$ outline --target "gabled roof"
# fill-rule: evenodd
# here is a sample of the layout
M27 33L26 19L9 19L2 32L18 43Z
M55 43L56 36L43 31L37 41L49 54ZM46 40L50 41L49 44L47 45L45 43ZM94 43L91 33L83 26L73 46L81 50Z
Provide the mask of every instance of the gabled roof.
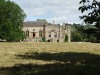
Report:
M26 27L43 27L43 25L47 25L47 22L41 21L27 21L25 22L24 22L23 26Z

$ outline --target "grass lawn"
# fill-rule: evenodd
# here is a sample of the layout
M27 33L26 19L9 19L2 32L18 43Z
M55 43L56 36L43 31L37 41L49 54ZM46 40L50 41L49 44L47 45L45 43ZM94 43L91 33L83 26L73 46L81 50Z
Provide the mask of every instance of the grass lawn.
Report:
M100 75L100 43L34 43L30 42L8 43L6 42L2 43L1 41L0 46L0 75Z

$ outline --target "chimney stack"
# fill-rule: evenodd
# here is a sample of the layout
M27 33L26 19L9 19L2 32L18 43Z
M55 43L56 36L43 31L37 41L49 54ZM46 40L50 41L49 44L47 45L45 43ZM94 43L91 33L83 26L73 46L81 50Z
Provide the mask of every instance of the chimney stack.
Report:
M55 20L53 20L53 26L55 24Z

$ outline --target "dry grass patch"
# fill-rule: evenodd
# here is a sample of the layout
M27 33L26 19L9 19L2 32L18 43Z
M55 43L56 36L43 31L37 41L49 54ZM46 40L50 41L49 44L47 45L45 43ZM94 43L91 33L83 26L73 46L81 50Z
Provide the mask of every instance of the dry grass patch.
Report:
M27 59L21 59L15 55L24 55L26 53L37 53L35 52L40 53L47 53L45 52L49 53L53 53L68 52L79 52L79 53L83 52L95 54L100 54L100 45L99 43L95 44L97 43L38 43L22 42L18 43L14 42L16 43L0 43L0 66L14 66L16 64L26 64L30 63L37 64L41 64L54 63L51 61L45 61L33 59L29 59L27 62Z
M10 43L4 42L3 44L1 41L0 46L0 75L100 75L100 44L98 43L42 43L44 42L39 43L25 42L14 43Z

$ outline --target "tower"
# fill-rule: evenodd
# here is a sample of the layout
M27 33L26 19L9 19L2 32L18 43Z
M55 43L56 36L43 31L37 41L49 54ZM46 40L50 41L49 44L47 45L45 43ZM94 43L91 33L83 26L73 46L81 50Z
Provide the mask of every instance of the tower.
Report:
M46 32L45 27L47 26L43 25L43 38L45 38L45 32L46 34L45 30Z
M69 42L71 42L71 27L68 25L67 29L68 41Z

